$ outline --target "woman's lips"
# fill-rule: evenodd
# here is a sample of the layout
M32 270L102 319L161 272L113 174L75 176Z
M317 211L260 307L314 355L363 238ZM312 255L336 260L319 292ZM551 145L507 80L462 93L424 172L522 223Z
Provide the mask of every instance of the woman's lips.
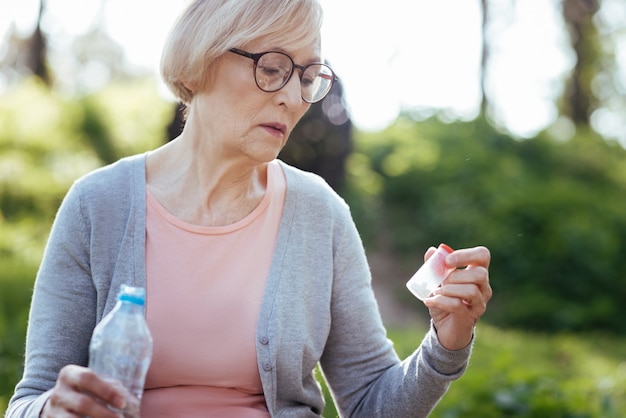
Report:
M260 126L273 135L282 136L285 134L286 130L287 129L285 125L278 123L270 123L266 124L263 124Z

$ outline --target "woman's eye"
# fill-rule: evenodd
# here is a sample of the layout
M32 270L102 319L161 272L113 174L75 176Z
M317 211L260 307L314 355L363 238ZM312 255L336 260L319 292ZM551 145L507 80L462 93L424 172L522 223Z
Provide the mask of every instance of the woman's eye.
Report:
M265 75L270 76L277 76L282 73L282 70L278 67L262 66L264 67L260 67L261 70Z
M301 81L301 85L305 87L308 87L314 84L315 82L315 78L308 76L304 76Z

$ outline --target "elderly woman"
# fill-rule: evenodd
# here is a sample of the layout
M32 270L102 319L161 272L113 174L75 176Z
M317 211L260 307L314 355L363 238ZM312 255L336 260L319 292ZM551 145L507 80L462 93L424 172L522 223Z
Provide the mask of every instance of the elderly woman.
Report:
M396 355L383 326L370 284L371 279L363 247L346 204L317 176L297 170L276 159L295 125L312 103L319 101L330 91L336 75L322 60L320 46L321 9L316 0L195 0L186 8L171 32L162 57L162 75L175 94L189 107L183 134L170 143L146 154L130 157L87 175L73 185L59 209L36 281L28 329L25 371L8 408L7 417L116 417L107 406L122 407L125 399L114 387L87 369L90 334L100 319L112 309L121 283L147 288L146 318L154 338L154 352L141 405L143 417L317 417L323 413L324 400L313 370L319 363L342 417L390 417L427 416L453 380L461 376L468 364L475 323L483 314L491 294L488 278L489 251L481 247L456 251L446 258L447 265L458 268L426 302L433 322L420 347L402 362Z

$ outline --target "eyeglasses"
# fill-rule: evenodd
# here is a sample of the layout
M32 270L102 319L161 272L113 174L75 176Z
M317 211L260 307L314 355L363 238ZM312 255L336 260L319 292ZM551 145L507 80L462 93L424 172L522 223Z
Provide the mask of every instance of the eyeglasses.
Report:
M233 47L230 52L252 59L254 62L254 66L253 70L256 84L262 91L269 92L276 92L285 86L291 78L295 69L300 70L301 97L306 103L315 103L320 101L328 94L337 78L332 69L327 65L320 63L314 63L304 66L296 64L290 56L281 52L273 51L258 53L250 53Z

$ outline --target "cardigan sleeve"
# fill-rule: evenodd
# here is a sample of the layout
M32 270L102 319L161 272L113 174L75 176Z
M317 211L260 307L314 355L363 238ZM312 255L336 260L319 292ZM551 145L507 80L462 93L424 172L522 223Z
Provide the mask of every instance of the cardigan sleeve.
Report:
M348 214L336 242L334 260L334 283L332 307L332 325L325 352L320 363L342 417L426 417L445 393L451 381L460 377L466 368L472 346L458 351L449 351L440 344L432 326L421 344L412 355L403 361L398 358L391 342L387 338L371 285L371 276L362 244L355 226Z
M29 318L26 342L25 363L23 377L17 385L8 407L6 417L10 418L25 417L38 417L43 406L48 397L48 392L55 384L60 369L67 364L86 365L88 360L88 347L92 329L95 325L95 290L90 276L89 243L89 233L81 208L81 201L78 189L75 184L69 191L58 210L35 282Z
M75 182L66 195L56 215L35 282L27 332L24 373L10 401L6 414L6 418L37 417L57 379L60 369L69 364L87 366L89 342L96 323L115 305L117 289L122 282L145 287L145 154L126 158L88 174Z

